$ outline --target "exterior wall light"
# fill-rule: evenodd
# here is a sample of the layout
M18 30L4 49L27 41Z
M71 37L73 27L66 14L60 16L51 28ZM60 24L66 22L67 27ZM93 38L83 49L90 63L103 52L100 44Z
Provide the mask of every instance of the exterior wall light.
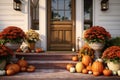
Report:
M104 11L108 10L109 8L109 0L101 0L101 10Z
M14 10L19 11L21 11L21 1L19 0L13 0L13 6Z

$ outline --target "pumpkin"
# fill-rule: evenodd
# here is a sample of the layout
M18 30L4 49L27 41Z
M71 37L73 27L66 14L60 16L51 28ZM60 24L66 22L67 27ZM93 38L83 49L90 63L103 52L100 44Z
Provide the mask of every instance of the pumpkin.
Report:
M72 61L78 61L78 56L73 56L72 59Z
M9 69L7 70L6 71L6 75L10 76L16 73L15 72L13 69Z
M41 48L36 48L35 51L37 53L39 53L43 51L43 49Z
M86 66L88 66L91 62L92 64L92 58L88 55L84 55L82 58L82 63Z
M92 67L90 62L89 66L86 67L87 70L90 71L92 70Z
M66 68L69 72L70 70L70 68L73 67L73 64L69 63L70 64L67 64Z
M94 77L95 76L99 76L100 74L100 72L95 72L97 71L93 72Z
M83 74L87 74L88 72L88 70L87 69L83 69L82 72Z
M12 64L8 64L6 67L6 70L11 69L13 69L15 73L18 73L20 70L20 66L19 65L15 63L10 63Z
M83 62L79 62L75 65L76 71L76 72L81 73L83 71L81 70L85 68L83 64L81 63Z
M103 75L108 76L110 76L112 73L112 71L108 69L104 69L103 71Z
M23 57L19 60L18 60L17 64L21 67L27 67L28 65L27 61L23 59L25 58Z
M103 71L104 67L102 63L103 62L96 61L94 63L93 61L92 67L92 71L95 72L99 72L101 74Z
M29 65L27 69L28 72L34 72L35 70L35 66L31 65Z
M75 67L70 67L70 72L73 73L75 72Z
M25 67L21 67L21 71L24 72L28 69Z

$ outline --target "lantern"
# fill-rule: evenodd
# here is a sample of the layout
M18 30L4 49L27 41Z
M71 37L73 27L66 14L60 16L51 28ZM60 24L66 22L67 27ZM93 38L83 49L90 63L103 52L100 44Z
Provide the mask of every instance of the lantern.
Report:
M13 0L13 8L17 11L21 11L21 1L19 0Z
M101 10L104 11L108 10L109 6L109 0L102 0L101 3Z

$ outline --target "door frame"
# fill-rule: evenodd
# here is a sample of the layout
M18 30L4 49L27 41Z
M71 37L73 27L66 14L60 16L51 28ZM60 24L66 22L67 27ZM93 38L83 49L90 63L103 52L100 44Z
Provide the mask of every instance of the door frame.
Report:
M71 51L74 50L76 50L76 33L75 35L76 31L76 8L75 3L76 5L76 0L72 0L72 6L73 4L72 9L73 7L72 12L73 12L72 15L72 20L71 20L73 25L72 30L73 30L72 33L73 31L72 36L72 47ZM47 34L46 32L47 36L47 49L49 52L50 39L49 41L50 37L48 34L50 34L50 30L49 32L50 28L50 27L48 27L49 26L50 26L50 15L52 15L48 12L51 12L51 4L50 6L51 0L47 0L47 5L45 6L47 6Z

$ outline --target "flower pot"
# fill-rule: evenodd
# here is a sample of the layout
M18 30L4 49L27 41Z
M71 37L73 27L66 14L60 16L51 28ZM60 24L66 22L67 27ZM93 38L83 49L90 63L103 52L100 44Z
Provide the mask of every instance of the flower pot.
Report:
M104 43L100 43L94 42L95 43L90 43L89 46L95 51L94 56L95 54L95 59L97 59L101 57L101 50L103 49L104 45Z
M120 63L118 62L107 62L107 65L110 70L114 71L118 71L120 68Z
M1 62L0 60L0 70L3 70L5 68L6 64L6 60L2 60Z
M6 43L5 46L6 46L12 50L16 50L20 47L21 43Z

